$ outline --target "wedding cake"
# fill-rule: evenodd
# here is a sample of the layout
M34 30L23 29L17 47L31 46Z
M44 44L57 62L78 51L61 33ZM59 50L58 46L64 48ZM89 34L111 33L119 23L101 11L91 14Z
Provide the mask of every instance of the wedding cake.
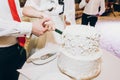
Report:
M61 53L58 59L58 66L61 71L66 74L74 78L81 79L89 79L95 77L100 73L101 69L101 55L102 57L101 51L99 47L99 43L100 35L97 31L96 28L88 26L82 25L74 25L66 27L65 31L64 31L62 36L63 42Z

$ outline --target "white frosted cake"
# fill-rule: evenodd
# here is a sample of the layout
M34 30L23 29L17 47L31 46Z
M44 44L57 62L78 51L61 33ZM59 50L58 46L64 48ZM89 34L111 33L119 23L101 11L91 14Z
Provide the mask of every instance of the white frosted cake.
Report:
M99 42L100 36L94 27L87 26L81 25L71 25L73 26L68 26L63 33L63 43L61 53L58 59L58 66L62 72L72 77L77 77L79 79L87 79L92 78L96 76L100 73L101 67L101 51L99 47Z

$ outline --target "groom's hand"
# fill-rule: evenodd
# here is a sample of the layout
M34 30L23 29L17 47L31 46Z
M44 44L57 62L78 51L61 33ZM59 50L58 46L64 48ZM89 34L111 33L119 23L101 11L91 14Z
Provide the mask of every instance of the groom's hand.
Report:
M85 0L87 4L90 0Z

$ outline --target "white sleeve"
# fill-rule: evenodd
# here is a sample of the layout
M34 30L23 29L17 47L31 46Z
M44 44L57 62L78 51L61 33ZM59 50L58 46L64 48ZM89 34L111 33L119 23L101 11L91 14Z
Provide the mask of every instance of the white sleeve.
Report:
M12 21L8 21L0 19L0 36L22 36L26 35L26 37L29 37L31 33L32 29L32 23L26 22L22 22Z
M100 6L100 10L99 15L102 15L105 11L105 1L103 0L101 0Z
M64 15L66 15L66 21L69 21L71 24L75 24L75 4L74 0L69 1L71 0L64 0L65 7L64 10Z
M49 0L27 0L25 6L31 6L37 10L40 11L47 11L47 10L52 8L53 6L53 8L56 7L56 1L58 0L53 0L53 2L52 2Z
M25 4L25 6L31 6L38 10L40 9L39 6L39 0L27 0Z
M79 8L81 8L85 7L87 3L86 4L85 0L82 0L79 5Z

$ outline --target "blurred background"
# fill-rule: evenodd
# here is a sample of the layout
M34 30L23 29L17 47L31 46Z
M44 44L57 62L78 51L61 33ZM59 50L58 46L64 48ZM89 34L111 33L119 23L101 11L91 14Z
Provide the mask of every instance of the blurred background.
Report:
M120 0L105 0L105 2L106 10L102 16L111 16L111 15L115 17L118 16L120 16ZM80 9L79 8L79 3L82 1L80 0L75 0L75 10L76 10L75 14L76 18L75 16L76 20L80 20L78 19L81 18L82 12L84 10ZM19 0L20 2L20 6L23 7L26 1L27 0ZM78 22L79 24L79 21Z

